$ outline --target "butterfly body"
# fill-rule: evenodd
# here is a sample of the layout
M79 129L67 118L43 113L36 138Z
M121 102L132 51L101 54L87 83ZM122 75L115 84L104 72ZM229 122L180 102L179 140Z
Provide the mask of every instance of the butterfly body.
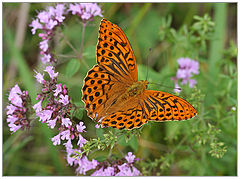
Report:
M88 73L84 80L84 84L82 90L83 95L82 99L88 112L88 116L99 123L104 127L112 127L120 129L131 129L139 127L151 120L162 122L163 121L185 120L194 117L197 113L194 107L189 103L183 99L171 94L159 91L147 90L148 81L138 81L138 75L136 62L133 51L129 42L123 31L116 25L103 18L100 25L98 42L97 47L97 64Z
M124 97L137 97L137 95L141 94L146 90L148 82L147 80L143 81L142 80L140 81L134 82L127 90L125 94L124 93Z

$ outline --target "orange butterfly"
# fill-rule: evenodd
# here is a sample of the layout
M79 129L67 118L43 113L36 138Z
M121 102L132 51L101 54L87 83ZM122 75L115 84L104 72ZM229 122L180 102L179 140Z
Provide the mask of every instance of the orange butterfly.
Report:
M100 25L98 42L97 47L97 64L87 74L82 90L83 95L82 99L88 112L88 116L95 120L104 127L111 127L121 129L129 129L137 128L148 122L150 120L163 122L161 121L185 120L194 117L197 113L196 109L193 106L183 99L168 93L159 91L147 90L148 81L138 81L138 75L136 62L132 48L125 34L117 25L113 24L104 18Z

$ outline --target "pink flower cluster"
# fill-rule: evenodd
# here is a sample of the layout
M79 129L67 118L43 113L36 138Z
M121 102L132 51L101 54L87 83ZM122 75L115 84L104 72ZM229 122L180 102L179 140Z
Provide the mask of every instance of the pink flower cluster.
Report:
M30 121L27 117L27 101L29 98L28 91L23 91L23 93L17 84L10 90L10 91L8 99L10 102L10 104L6 107L7 109L7 122L9 123L8 126L10 127L10 131L12 131L12 133L16 132L17 130L21 128L22 130L25 128L29 128L30 126Z
M70 100L67 89L64 84L63 86L61 83L57 84L57 79L58 73L54 73L54 67L48 65L44 71L48 73L49 76L49 80L45 80L43 74L36 72L35 78L38 82L42 84L42 93L38 94L37 99L39 102L33 106L37 116L39 117L42 122L47 124L50 128L54 128L57 126L59 133L51 139L54 145L60 145L62 140L66 142L62 144L66 146L67 158L68 165L77 167L76 171L80 174L86 174L86 170L87 171L94 168L99 163L95 160L89 161L86 156L83 156L79 159L73 157L76 155L76 151L80 153L83 146L87 141L81 134L84 132L86 127L81 120L78 124L74 124L71 120L70 113L71 108L72 109ZM77 149L73 149L72 141L77 139ZM42 104L45 100L46 105L42 108Z
M176 61L178 61L179 67L177 72L176 77L172 77L171 79L175 82L175 87L176 89L173 91L177 92L181 92L179 91L181 90L177 89L178 87L179 89L178 80L182 80L181 84L185 84L189 83L189 87L192 88L194 87L197 82L195 79L190 79L193 75L194 74L199 74L199 62L194 60L192 60L188 58L180 58Z
M65 18L64 14L65 15L66 13L64 4L57 4L55 8L51 6L45 11L42 11L38 14L36 19L34 19L30 25L32 28L32 34L35 34L37 29L41 29L43 31L37 35L41 38L42 38L42 41L41 41L39 46L41 51L40 54L42 55L41 59L44 64L47 63L56 61L53 57L53 56L50 52L49 46L49 42L52 38L54 34L55 27L60 26Z
M93 20L93 17L98 16L103 17L101 13L101 8L95 3L77 3L73 4L70 4L69 7L69 11L72 12L73 15L78 15L83 21L84 22Z
M80 140L78 141L83 140L82 144L81 144L77 147L80 148L80 149L73 149L73 145L71 144L71 140L67 140L69 141L65 143L64 144L66 148L67 156L67 161L70 166L72 166L76 167L76 172L77 174L81 174L86 175L86 172L92 169L95 169L98 164L98 161L93 159L92 161L88 160L87 156L83 155L80 158L76 157L76 153L81 153L81 147L83 146L83 141L85 144L85 140L82 136ZM83 125L83 122L79 122L82 123ZM78 143L79 145L79 142Z
M105 162L102 163L97 166L98 169L90 176L137 176L141 175L140 171L136 168L133 165L136 160L139 160L134 157L136 156L131 153L133 152L128 152L128 154L129 155L125 156L126 163L123 162L123 160L114 161L112 164L112 165L109 166L109 163Z
M66 86L61 84L62 83L57 84L57 79L58 73L54 73L54 67L52 66L47 66L44 71L48 73L49 77L49 81L44 79L44 74L38 73L36 71L36 73L35 77L38 82L42 84L42 93L38 94L36 99L40 101L34 105L33 108L35 110L36 114L40 119L43 123L47 123L47 124L50 128L54 128L58 123L61 126L57 129L60 129L60 133L52 139L54 145L60 144L60 137L62 140L67 139L73 139L76 137L73 133L74 129L72 129L72 123L69 116L71 108L70 97L68 96L68 92ZM45 107L42 108L42 104L44 100L46 102Z
M42 40L39 45L40 49L40 54L42 55L41 60L44 64L52 62L56 62L56 60L51 52L50 48L49 47L49 43L54 35L55 28L61 25L65 19L68 12L72 12L73 15L78 15L82 20L84 24L87 21L93 20L94 15L95 16L102 16L101 12L101 8L95 3L81 3L69 4L65 3L67 4L57 4L55 7L49 6L46 11L42 11L38 14L36 19L34 19L30 25L31 28L32 26L32 34L35 34L37 29L41 30L42 31L38 35Z

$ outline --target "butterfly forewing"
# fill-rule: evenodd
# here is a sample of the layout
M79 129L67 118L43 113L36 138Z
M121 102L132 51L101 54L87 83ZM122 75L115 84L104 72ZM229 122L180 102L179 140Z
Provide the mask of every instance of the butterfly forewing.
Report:
M101 22L99 31L99 35L97 47L97 63L108 71L108 72L113 74L113 75L118 77L118 79L128 83L130 82L137 81L138 79L137 67L135 58L130 44L127 38L124 33L117 25L113 24L105 19L104 18Z
M104 69L99 66L100 65L95 65L88 73L85 79L84 80L84 84L82 90L82 95L83 93L82 99L85 104L85 107L88 112L89 117L90 117L97 120L104 116L106 116L106 111L110 106L113 100L117 98L121 94L125 92L126 88L127 88L125 84L118 81L110 74Z

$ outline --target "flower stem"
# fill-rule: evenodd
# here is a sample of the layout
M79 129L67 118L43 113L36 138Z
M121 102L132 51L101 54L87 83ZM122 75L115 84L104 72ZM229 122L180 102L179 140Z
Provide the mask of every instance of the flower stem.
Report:
M82 60L83 52L84 39L85 33L86 23L82 23L83 25L81 37L82 39L81 38L80 52L80 57Z
M67 38L63 33L59 34L62 36L68 46L73 50L76 55L85 66L89 69L90 68L87 63L83 60L82 61L82 57L81 53L78 52L76 48L73 47L73 46Z

